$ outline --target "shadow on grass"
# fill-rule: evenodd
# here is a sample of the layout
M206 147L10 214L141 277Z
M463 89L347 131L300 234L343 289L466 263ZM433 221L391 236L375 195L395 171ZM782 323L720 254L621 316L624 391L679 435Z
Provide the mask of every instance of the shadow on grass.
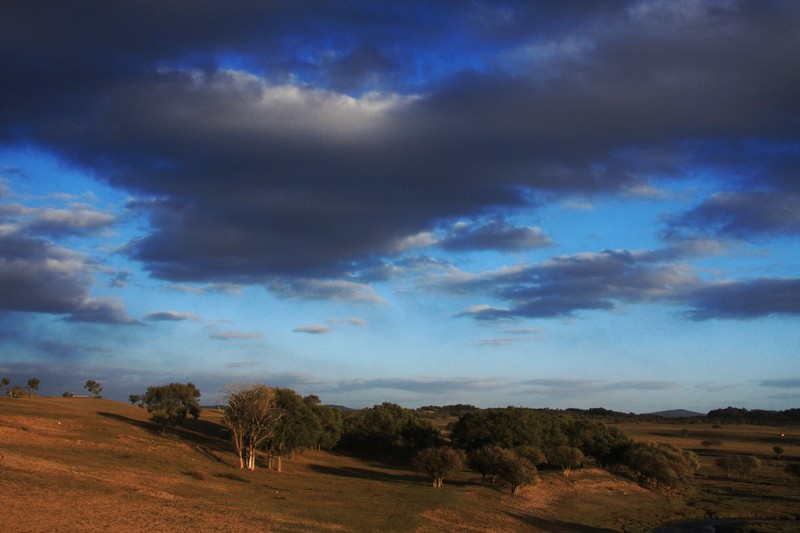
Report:
M219 424L203 420L187 419L182 426L173 427L168 429L165 438L175 438L190 444L193 449L205 457L216 462L227 464L215 454L230 450L230 445L224 438L225 428ZM126 423L160 435L162 430L158 425L109 412L98 412L98 415Z
M407 473L397 474L365 468L351 467L335 467L319 464L310 464L309 468L315 472L328 475L358 479L389 482L390 483L405 483L419 485L431 484L425 476ZM468 482L459 480L451 480L446 478L443 484L453 486L465 486L472 484Z
M617 531L613 529L593 527L564 521L548 519L515 513L507 513L507 515L527 525L532 526L544 531L554 532L561 532L565 533L570 532L601 533L613 533Z

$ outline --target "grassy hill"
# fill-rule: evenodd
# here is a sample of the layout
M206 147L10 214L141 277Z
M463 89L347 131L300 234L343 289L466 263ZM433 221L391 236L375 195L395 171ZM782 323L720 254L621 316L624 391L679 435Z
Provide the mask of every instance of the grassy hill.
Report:
M465 470L437 491L405 464L386 464L329 452L306 452L285 463L283 474L260 469L254 472L239 471L228 443L223 437L214 410L205 410L198 421L191 420L163 438L147 420L146 410L114 401L83 398L38 398L14 399L2 397L0 401L0 504L4 531L35 531L120 530L131 531L350 531L355 532L504 531L646 531L671 519L705 517L703 512L686 500L674 499L641 487L624 476L589 468L576 471L568 479L553 471L542 472L542 482L512 497L507 486L488 487L480 483L480 476Z

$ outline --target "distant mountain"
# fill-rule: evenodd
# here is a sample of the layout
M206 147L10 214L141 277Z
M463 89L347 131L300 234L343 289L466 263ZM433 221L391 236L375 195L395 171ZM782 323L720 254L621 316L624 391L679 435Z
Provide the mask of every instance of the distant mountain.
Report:
M676 409L672 410L668 410L651 413L649 413L650 415L663 417L666 418L678 418L699 417L706 416L706 414L682 409Z
M356 411L357 409L352 408L340 405L328 404L324 404L328 407L330 407L338 409L342 411L343 412L347 412Z

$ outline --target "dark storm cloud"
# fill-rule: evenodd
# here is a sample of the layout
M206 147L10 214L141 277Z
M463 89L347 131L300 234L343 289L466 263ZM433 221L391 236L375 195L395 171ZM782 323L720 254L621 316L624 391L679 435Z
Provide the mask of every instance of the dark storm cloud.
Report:
M535 318L569 316L579 311L596 310L613 310L626 303L662 303L688 308L687 315L694 320L719 319L749 319L775 315L800 315L800 280L795 278L715 282L704 281L687 265L671 262L686 257L695 257L704 252L715 253L718 249L709 243L698 242L693 245L658 250L633 252L622 250L560 256L538 264L517 266L479 274L452 273L433 279L432 283L447 291L462 294L485 294L506 304L503 308L477 304L456 316L494 321L522 317Z
M491 250L514 251L551 246L553 242L540 228L525 226L514 226L502 219L495 219L479 225L463 223L458 223L449 228L444 237L436 245L448 250Z
M115 218L85 206L69 210L32 208L23 205L0 203L0 310L64 315L66 321L120 324L131 324L137 322L128 316L122 304L115 299L90 297L89 289L94 282L90 273L99 269L86 255L70 250L42 237L46 235L52 237L91 233L110 224Z
M540 318L566 316L585 310L613 310L621 303L636 303L667 300L699 283L698 278L683 265L655 263L652 255L645 252L615 251L607 250L599 253L587 253L556 257L536 265L522 265L476 275L449 275L440 280L444 290L467 294L480 292L509 303L508 308L477 306L460 315L486 320L506 319L512 317L532 317Z
M136 323L126 313L122 304L114 299L90 297L88 289L92 282L87 273L95 268L81 255L42 240L16 235L2 235L0 239L0 309L11 311L44 313L64 315L67 321L124 324Z
M186 321L184 320L200 321L199 317L190 313L184 313L173 311L160 311L156 312L152 312L145 315L144 320L151 321Z
M687 299L692 308L689 313L690 318L701 320L717 318L724 319L750 319L774 315L795 316L800 315L800 278L785 279L763 279L711 284L699 288L689 294Z
M51 340L46 340L35 343L35 349L45 353L58 359L79 359L84 357L88 354L109 354L113 353L113 349L109 347L89 345Z
M748 240L761 237L790 236L800 235L800 193L781 192L742 192L720 193L706 199L702 204L683 214L676 220L671 221L667 236L671 237L688 232L713 233L722 237Z
M0 89L0 123L0 140L37 144L119 186L157 200L137 205L150 215L152 231L130 248L153 276L178 282L270 283L274 276L335 279L396 252L396 243L454 219L473 219L565 194L613 193L643 185L650 179L687 175L695 168L717 167L733 151L729 141L760 139L797 147L800 112L800 8L791 3L613 2L582 9L531 8L515 3L465 7L460 4L407 3L389 10L362 3L164 3L158 2L64 4L7 1L0 12L0 78L14 81ZM667 266L621 269L609 287L588 287L589 277L569 276L565 266L529 273L540 280L502 291L525 316L553 316L581 309L612 309L616 300L637 300L676 274ZM756 180L779 191L790 186L800 155L790 150L777 157L753 158L742 165L736 182L742 187ZM449 245L460 249L488 242L510 246L521 237L492 227L453 237ZM716 220L713 215L687 214L686 221ZM775 231L749 217L751 231ZM464 53L478 44L483 54Z

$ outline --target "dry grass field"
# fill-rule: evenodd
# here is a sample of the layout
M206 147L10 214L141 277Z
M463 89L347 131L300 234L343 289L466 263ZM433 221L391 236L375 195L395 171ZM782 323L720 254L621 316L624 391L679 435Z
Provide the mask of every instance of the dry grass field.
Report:
M763 441L764 471L748 481L725 481L709 466L719 449L704 453L697 489L683 498L669 497L636 484L625 475L589 468L577 470L567 479L555 471L545 471L539 484L511 497L507 486L483 486L479 476L466 470L436 490L405 464L392 465L330 452L307 452L284 463L284 472L237 470L231 448L222 436L213 410L162 437L148 421L146 411L120 402L82 398L42 398L0 398L0 512L4 531L340 531L344 532L525 531L569 532L648 531L670 520L704 518L712 507L723 514L762 507L774 516L789 516L800 509L798 480L782 473L780 461L769 458L773 444ZM626 426L636 438L678 441L678 426ZM749 428L732 430L723 439L738 451L750 451ZM783 461L798 460L798 442L793 440ZM697 449L699 440L690 435L686 443ZM768 432L751 437L769 439ZM769 506L762 495L769 494Z

